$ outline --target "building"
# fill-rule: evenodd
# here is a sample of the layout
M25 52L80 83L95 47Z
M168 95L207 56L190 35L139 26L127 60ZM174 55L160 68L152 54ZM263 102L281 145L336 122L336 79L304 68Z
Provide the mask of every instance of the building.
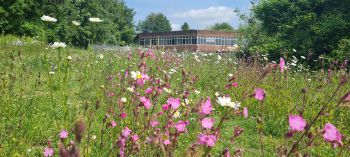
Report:
M237 41L242 35L242 33L234 32L211 31L209 30L190 30L188 31L173 31L169 32L149 33L142 33L138 34L138 42L140 46L150 47L154 47L167 50L188 51L218 52L220 51L227 52L232 51L237 45Z

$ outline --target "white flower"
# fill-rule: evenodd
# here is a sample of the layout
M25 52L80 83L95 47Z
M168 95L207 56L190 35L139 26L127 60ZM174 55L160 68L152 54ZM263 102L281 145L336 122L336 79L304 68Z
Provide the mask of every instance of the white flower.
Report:
M48 22L57 22L57 19L54 18L49 16L43 15L41 18L41 20Z
M163 89L166 93L170 94L171 92L171 90L167 88L164 87Z
M128 87L127 90L131 92L134 92L134 89L132 87Z
M53 48L65 48L66 46L67 45L63 42L55 42L50 46Z
M305 59L305 56L301 56L302 59Z
M124 97L122 97L121 100L121 102L125 103L126 101L127 103L127 99Z
M267 61L269 59L267 57L263 57L263 59Z
M141 72L137 71L132 71L130 72L131 74L131 78L135 79L133 80L141 79L142 77Z
M215 92L215 96L217 96L218 98L219 94L218 92L217 92Z
M99 18L89 18L88 20L91 22L97 23L100 22L104 21Z
M289 65L293 66L296 66L296 63L292 63Z
M194 91L196 95L200 94L200 91L196 90Z
M272 61L273 64L276 64L276 61Z
M173 116L175 117L173 118L179 118L181 115L179 111L176 111Z
M93 140L94 140L98 137L96 135L92 135L91 138Z
M72 60L72 57L70 56L67 57L68 60Z
M233 74L231 73L227 75L230 77L233 77Z
M222 59L220 55L218 55L218 60L221 60Z
M103 54L99 54L99 58L102 59L104 58L104 55Z
M218 97L218 98L217 102L222 106L227 106L235 109L236 110L240 107L240 103L238 102L231 102L231 98L229 97Z
M52 71L49 72L50 75L54 75L56 73Z
M77 21L72 21L72 24L76 26L80 26L80 23Z
M293 49L294 52L297 52L295 51L297 50Z

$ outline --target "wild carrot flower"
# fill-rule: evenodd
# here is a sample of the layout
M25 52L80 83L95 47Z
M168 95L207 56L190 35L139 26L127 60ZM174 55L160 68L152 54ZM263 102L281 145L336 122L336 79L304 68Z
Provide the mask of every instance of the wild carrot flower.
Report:
M328 142L334 143L334 146L337 146L337 144L342 145L342 136L336 127L330 123L326 123L328 124L325 124L323 137L324 137L324 140Z
M72 21L72 24L76 26L80 26L80 23L77 21Z
M284 72L285 62L283 58L280 58L280 62L279 67L280 65L280 71L283 73Z
M62 130L59 134L60 138L63 139L67 138L68 136L68 132L66 130Z
M63 42L55 42L49 47L56 48L65 48L66 46L67 45Z
M42 21L51 22L57 22L57 19L54 18L49 16L43 15L41 18Z
M171 107L171 108L175 110L179 108L180 104L180 99L178 98L169 98L167 101L167 102Z
M52 148L47 147L45 148L43 153L45 157L49 157L53 156L54 152L54 149Z
M211 114L211 113L213 109L213 106L212 108L210 97L208 97L206 101L202 104L200 114L205 115Z
M256 88L255 91L255 99L260 100L260 101L264 100L265 96L265 94L264 90L260 88Z
M307 123L306 122L301 116L297 115L289 115L289 126L292 131L303 131L305 128Z
M204 118L201 122L202 127L207 129L211 129L213 126L214 122L214 118Z
M140 101L142 102L144 106L147 110L151 108L151 104L152 105L150 100L143 96L144 97L140 97Z
M243 112L244 117L247 118L248 118L248 108L246 107L244 107Z
M99 18L89 18L88 20L91 22L96 23L101 22L104 21Z

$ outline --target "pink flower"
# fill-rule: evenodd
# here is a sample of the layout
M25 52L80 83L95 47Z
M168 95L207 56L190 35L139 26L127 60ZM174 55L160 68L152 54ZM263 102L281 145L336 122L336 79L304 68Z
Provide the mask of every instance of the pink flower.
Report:
M143 86L145 83L144 79L137 79L136 82L136 84L142 87L143 87Z
M148 49L147 56L151 56L152 59L155 59L155 56L152 50L153 49Z
M206 101L202 104L201 109L201 110L200 114L205 115L211 114L213 107L212 108L210 97L208 97Z
M139 137L139 136L135 134L135 135L132 136L132 141L134 142L138 141Z
M236 88L238 87L238 83L237 82L233 82L235 83L232 83L232 86Z
M121 118L124 119L128 116L127 115L125 112L122 112L120 115Z
M63 139L67 138L68 136L68 132L66 130L62 130L59 134L60 138Z
M164 140L163 144L164 142L164 145L168 145L172 143L171 142L169 139L165 139L167 140Z
M144 106L147 110L151 108L151 104L152 105L150 100L143 96L144 97L140 97L140 101L142 102Z
M153 92L153 88L151 87L150 87L145 90L145 94L151 94Z
M214 118L204 118L201 122L202 127L207 129L211 129L213 126L214 122Z
M175 126L176 130L181 133L184 132L186 132L187 131L186 126L190 123L188 122L180 121L176 123Z
M301 116L297 115L289 115L289 126L292 131L302 131L304 130L306 126L306 122Z
M198 143L202 145L208 145L206 146L210 147L214 146L217 140L215 136L214 135L210 135L200 134L198 137Z
M43 153L45 157L48 157L53 156L54 152L54 149L53 148L49 148L47 147L45 148Z
M128 127L124 127L126 128L122 131L122 136L124 137L128 137L130 135L131 131Z
M175 110L179 108L180 104L180 99L178 98L169 98L167 101L168 104L172 106L170 107Z
M168 104L164 104L162 107L163 110L165 111L169 109L170 105Z
M338 146L336 145L338 144L342 145L342 136L335 126L330 123L326 123L328 124L325 124L323 138L324 136L324 140L328 142L334 143L334 146Z
M113 121L115 120L111 121L111 125L113 129L116 125L117 125L115 121Z
M159 126L159 122L157 121L151 121L150 124L153 128L157 126L158 124Z
M265 94L264 90L260 88L256 88L255 91L255 99L260 100L260 101L264 100Z
M243 112L244 117L247 118L248 118L248 108L246 107L244 107Z
M279 63L281 73L285 72L284 71L285 62L283 58L280 58L280 65Z

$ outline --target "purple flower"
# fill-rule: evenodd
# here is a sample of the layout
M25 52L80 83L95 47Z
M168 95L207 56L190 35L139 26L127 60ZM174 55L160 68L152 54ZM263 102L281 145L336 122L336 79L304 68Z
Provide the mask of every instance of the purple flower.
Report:
M180 104L180 99L178 98L169 98L167 101L167 102L171 107L171 108L175 110L179 108Z
M157 121L151 121L150 124L153 128L157 126L158 124L159 126L159 122Z
M265 94L264 90L260 88L256 88L255 91L255 99L259 100L260 101L264 100L265 96Z
M202 145L208 145L206 146L210 147L214 146L217 140L215 136L214 135L210 135L200 134L198 137L198 143Z
M202 104L201 109L201 110L200 114L205 115L211 114L213 107L212 108L210 97L208 97L206 101Z
M128 127L124 127L126 128L122 131L122 136L124 137L128 137L130 135L131 131Z
M68 136L68 132L66 130L62 130L59 134L60 138L63 139L67 138Z
M45 148L43 153L45 157L48 157L53 156L54 153L54 149L52 148L47 147Z
M135 134L135 135L132 136L132 141L134 142L138 141L139 137L139 136Z
M113 129L116 125L117 125L115 121L113 121L115 120L111 121L111 125Z
M280 58L280 65L279 63L281 73L285 72L284 71L285 62L283 58Z
M153 88L151 87L150 87L145 90L145 94L151 94L153 92Z
M244 117L247 118L248 118L248 108L246 107L244 107L243 112Z
M306 122L301 116L297 115L289 115L289 126L292 131L302 131L304 130L306 126Z
M180 121L176 123L175 126L176 130L181 133L186 132L187 131L186 127L189 123L190 122Z
M171 142L169 139L165 139L167 140L164 140L163 144L164 142L164 145L168 145L172 143Z
M336 145L338 144L342 145L342 136L336 127L330 123L326 123L328 124L325 124L323 138L324 136L324 140L328 142L334 143L334 146L338 146Z
M214 122L214 118L204 118L201 122L202 127L207 129L211 129L213 126Z
M140 97L140 101L143 103L144 107L148 110L151 108L151 104L152 105L150 100L143 96L144 97Z

